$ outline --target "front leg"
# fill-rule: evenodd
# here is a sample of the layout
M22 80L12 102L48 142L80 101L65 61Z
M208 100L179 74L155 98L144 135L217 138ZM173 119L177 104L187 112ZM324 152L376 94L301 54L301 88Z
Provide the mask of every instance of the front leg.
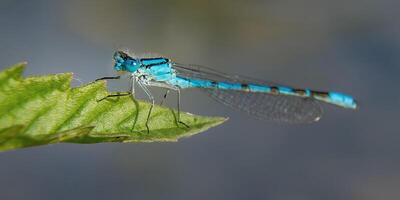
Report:
M96 79L95 82L102 80L112 80L119 79L122 77L120 76L116 76L114 77L104 77Z
M117 97L132 95L133 100L135 97L135 80L132 76L131 78L131 81L130 92L120 92L122 93L117 92L117 94L111 94L104 97L96 101L98 102L102 101L108 98ZM109 77L102 77L105 78L110 78L114 79L115 78ZM100 80L105 80L106 79L102 79ZM97 79L99 80L101 79Z
M131 95L131 92L119 93L119 92L116 94L111 94L104 97L96 101L99 102L100 102L108 98L116 97L127 96Z
M131 78L135 75L131 73L126 73L121 75L115 76L109 76L96 79L95 82L97 81L104 80L115 80L129 78Z

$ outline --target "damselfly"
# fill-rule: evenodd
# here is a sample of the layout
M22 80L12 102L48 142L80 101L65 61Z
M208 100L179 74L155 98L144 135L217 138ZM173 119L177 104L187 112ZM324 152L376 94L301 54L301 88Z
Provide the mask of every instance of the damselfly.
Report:
M235 75L236 76L229 75L204 66L182 64L174 62L167 58L163 57L137 57L131 56L122 51L117 51L114 55L114 70L121 72L129 72L131 81L131 91L124 94L118 94L110 95L104 98L135 94L135 82L144 91L151 101L152 105L148 113L146 125L148 132L149 130L148 123L155 100L148 88L148 86L166 88L165 99L170 89L177 92L178 96L178 122L186 126L180 119L180 93L181 89L194 88L202 89L219 102L229 106L246 112L258 118L291 123L304 123L318 121L323 112L319 102L323 102L345 108L352 109L357 109L357 102L350 96L335 92L324 92L307 89L299 89L295 88ZM115 77L104 77L96 80L115 79L119 79L120 75Z

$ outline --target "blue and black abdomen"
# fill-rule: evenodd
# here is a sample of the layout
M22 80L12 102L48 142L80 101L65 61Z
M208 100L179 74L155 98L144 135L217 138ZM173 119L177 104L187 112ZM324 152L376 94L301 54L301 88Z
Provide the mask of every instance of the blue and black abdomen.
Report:
M335 92L323 92L315 91L308 89L297 89L285 86L271 86L255 84L247 83L237 83L219 82L207 80L196 79L192 79L179 76L169 81L170 84L173 84L182 88L201 88L212 89L233 90L245 92L262 93L267 93L273 95L284 95L295 96L305 98L311 98L328 103L336 105L347 108L356 109L357 105L356 101L350 96L343 94Z

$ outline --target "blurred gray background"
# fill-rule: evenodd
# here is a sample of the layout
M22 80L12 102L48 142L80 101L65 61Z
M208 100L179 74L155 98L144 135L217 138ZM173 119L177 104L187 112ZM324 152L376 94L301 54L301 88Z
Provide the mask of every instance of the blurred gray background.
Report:
M225 0L172 1L158 0L98 0L94 1L18 0L0 0L0 63L1 69L21 61L29 61L25 75L72 72L85 83L103 76L113 75L111 56L116 49L126 49L138 53L158 53L183 63L195 63L214 67L219 70L314 89L339 91L353 95L360 101L361 109L357 112L326 106L325 115L319 123L304 125L287 125L255 120L247 115L222 106L198 91L185 91L182 98L184 111L200 114L231 117L228 122L199 135L175 143L78 145L62 144L0 153L0 199L232 199L313 200L360 199L364 200L383 199L400 199L399 116L400 50L399 0L298 0L294 1L262 0L235 1ZM110 89L118 90L129 85L123 81L110 84Z

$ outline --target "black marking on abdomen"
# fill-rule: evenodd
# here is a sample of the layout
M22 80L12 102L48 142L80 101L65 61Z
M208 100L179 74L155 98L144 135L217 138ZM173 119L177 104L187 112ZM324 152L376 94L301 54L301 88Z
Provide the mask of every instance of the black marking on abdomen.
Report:
M269 87L271 88L271 94L275 94L278 95L280 93L278 87L274 86Z
M307 92L303 89L293 89L294 93L295 93L301 96L307 96Z
M311 96L317 96L325 98L329 97L329 93L325 92L313 91L311 91Z
M251 90L250 89L248 84L241 84L241 89L247 91Z

